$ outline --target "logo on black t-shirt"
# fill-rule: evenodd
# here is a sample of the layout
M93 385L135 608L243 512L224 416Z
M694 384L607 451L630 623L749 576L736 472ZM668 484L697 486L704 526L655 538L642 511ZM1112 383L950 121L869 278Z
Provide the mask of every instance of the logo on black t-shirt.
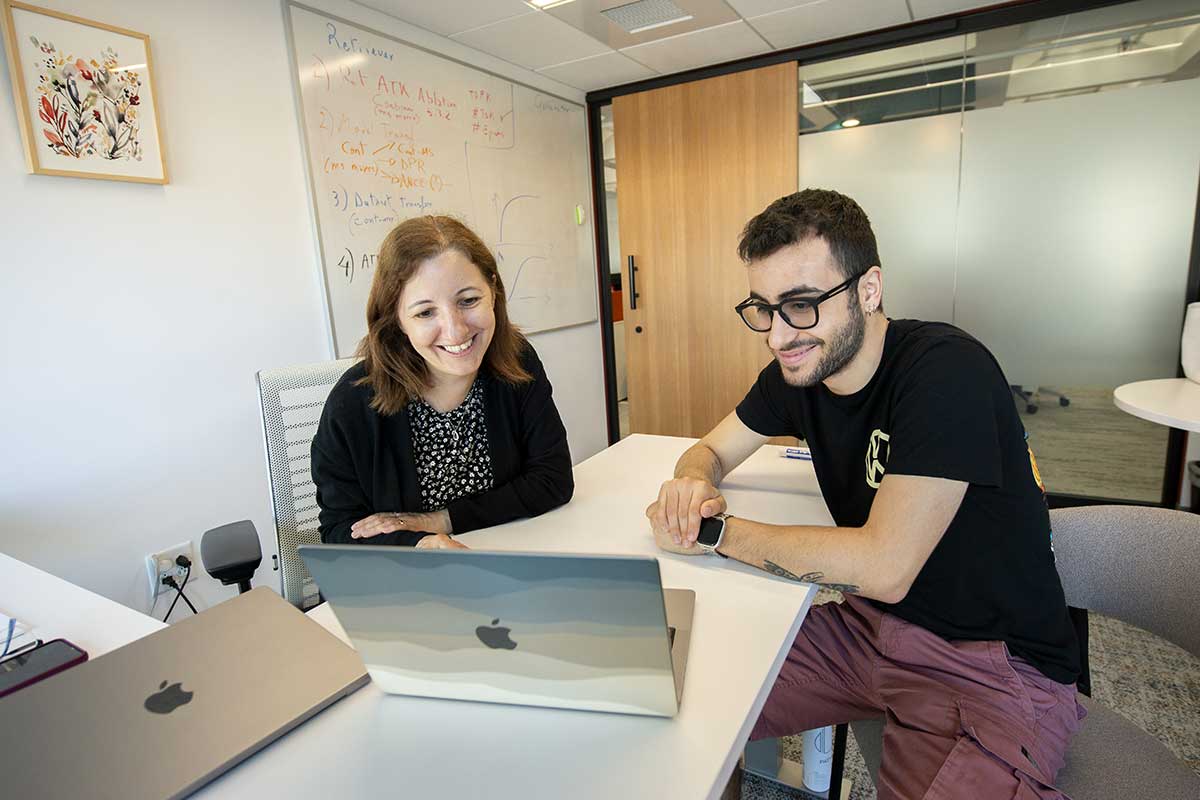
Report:
M886 471L886 465L890 451L890 435L876 428L872 433L869 441L865 459L866 471L866 482L871 488L878 489Z

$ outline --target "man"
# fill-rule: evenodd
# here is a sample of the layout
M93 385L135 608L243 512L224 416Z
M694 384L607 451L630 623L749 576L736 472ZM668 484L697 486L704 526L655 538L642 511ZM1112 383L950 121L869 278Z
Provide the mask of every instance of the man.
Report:
M845 592L845 603L816 606L806 618L751 737L776 737L835 723L880 716L885 719L879 798L994 798L1061 797L1052 785L1084 712L1077 704L1078 646L1053 560L1047 505L1006 380L994 357L977 341L952 325L885 318L883 311L883 278L870 220L852 199L828 190L807 190L778 199L746 225L738 250L747 267L750 296L736 309L750 328L761 333L774 357L736 410L682 456L647 513L657 542L666 551L688 554L718 553L793 580L818 583ZM773 436L805 437L823 494L837 527L770 525L752 521L753 509L728 509L718 487L723 477Z

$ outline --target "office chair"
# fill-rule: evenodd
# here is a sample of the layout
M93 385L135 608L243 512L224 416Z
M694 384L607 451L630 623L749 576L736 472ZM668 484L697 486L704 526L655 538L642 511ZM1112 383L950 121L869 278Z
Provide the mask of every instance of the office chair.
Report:
M259 371L256 376L258 387L276 532L282 597L303 610L317 604L320 599L316 585L304 566L297 549L301 543L319 543L318 510L311 474L310 447L327 397L334 384L357 360L350 358L315 364Z
M1060 406L1065 407L1070 406L1070 400L1062 393L1047 387L1038 386L1026 391L1022 385L1010 385L1010 389L1017 400L1025 405L1026 412L1030 414L1036 413L1039 407L1036 399L1043 393L1057 397Z
M1200 558L1200 516L1162 508L1122 506L1090 506L1050 511L1056 562L1073 619L1082 623L1083 676L1080 681L1082 703L1089 713L1068 749L1065 766L1058 776L1058 786L1067 796L1097 800L1136 798L1200 798L1200 778L1166 747L1118 713L1091 699L1087 648L1085 609L1126 621L1174 643L1200 658L1200 584L1193 575ZM850 723L873 780L877 780L881 757L883 719Z
M201 538L201 556L204 567L211 577L226 585L238 585L239 594L250 591L252 577L262 561L261 546L255 526L251 520L242 520L205 531Z

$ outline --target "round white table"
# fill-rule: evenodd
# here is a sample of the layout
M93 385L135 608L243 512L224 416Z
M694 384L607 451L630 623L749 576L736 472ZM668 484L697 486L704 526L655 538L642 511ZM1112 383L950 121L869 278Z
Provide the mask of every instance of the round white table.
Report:
M1115 389L1113 395L1115 405L1122 410L1137 417L1174 428L1200 433L1200 384L1185 378L1175 378L1140 381L1123 385Z

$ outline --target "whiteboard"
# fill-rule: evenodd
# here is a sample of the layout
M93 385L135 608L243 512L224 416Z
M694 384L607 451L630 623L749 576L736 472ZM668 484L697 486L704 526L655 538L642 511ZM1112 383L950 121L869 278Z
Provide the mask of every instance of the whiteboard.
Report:
M529 334L589 322L597 319L597 295L585 108L301 5L288 4L293 68L334 346L338 357L350 356L366 332L365 310L379 245L396 223L420 214L451 214L468 224L494 252L507 293L510 318Z

